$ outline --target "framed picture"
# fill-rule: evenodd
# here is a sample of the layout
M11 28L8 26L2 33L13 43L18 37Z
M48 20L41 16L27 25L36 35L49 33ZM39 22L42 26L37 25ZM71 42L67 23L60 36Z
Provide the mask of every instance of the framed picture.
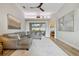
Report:
M58 20L58 30L61 31L66 31L73 32L74 30L74 11L71 12L62 17Z
M18 20L20 19L18 19L12 15L10 14L7 15L8 23L8 29L21 29L21 22Z
M59 26L58 30L61 31L62 30L63 32L64 28L64 18L63 17L59 19L58 22L59 23L58 28Z

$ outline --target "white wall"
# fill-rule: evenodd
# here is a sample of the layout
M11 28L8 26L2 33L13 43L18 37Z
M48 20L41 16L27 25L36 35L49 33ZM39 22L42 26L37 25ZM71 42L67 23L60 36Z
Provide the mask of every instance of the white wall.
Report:
M48 21L49 27L49 32L51 33L53 30L55 33L55 39L56 37L56 20L52 18L52 19Z
M29 23L33 22L37 23L36 22L38 23L41 22L45 22L46 24L45 28L46 30L46 37L50 37L50 33L48 23L48 21L44 20L46 21L26 21L26 32L31 30L29 30ZM28 33L26 33L26 34L27 34Z
M61 31L57 31L56 35L57 34L56 36L58 40L59 39L75 47L79 49L79 4L68 4L64 5L64 6L59 12L55 14L56 16L57 21L59 21L57 20L71 11L74 10L75 14L74 15L74 32L69 32Z
M19 30L8 30L7 18L7 14L10 14L14 16L19 20L21 21L22 25L20 26L22 26L21 30L23 30L24 22L24 16L22 12L13 4L0 4L0 33L1 35L5 33L10 33L18 31L21 31Z

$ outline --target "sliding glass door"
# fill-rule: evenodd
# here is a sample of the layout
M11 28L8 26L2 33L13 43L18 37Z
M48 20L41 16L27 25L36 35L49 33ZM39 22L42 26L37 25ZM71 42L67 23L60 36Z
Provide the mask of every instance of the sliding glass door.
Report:
M32 34L32 38L40 38L45 35L45 31L46 33L45 29L45 25L47 24L43 23L30 23L30 31Z

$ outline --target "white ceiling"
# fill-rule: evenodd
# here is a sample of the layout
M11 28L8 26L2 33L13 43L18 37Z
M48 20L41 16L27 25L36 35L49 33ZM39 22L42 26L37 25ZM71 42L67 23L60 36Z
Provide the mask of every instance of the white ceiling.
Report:
M54 13L60 9L62 7L63 3L44 3L42 6L42 7L45 11L46 12L50 12ZM27 12L25 11L30 12L42 12L37 8L32 9L29 7L34 7L39 5L39 3L18 3L17 6L21 9L23 10L21 11ZM23 6L27 7L24 9L21 7Z
M42 8L46 11L45 12L40 11L40 9L36 8L31 9L30 7L36 7L40 4L38 3L20 3L16 4L17 7L21 9L24 13L46 13L44 12L53 14L55 13L62 7L64 3L43 3L42 7L40 8ZM25 10L23 7L21 6L25 6Z

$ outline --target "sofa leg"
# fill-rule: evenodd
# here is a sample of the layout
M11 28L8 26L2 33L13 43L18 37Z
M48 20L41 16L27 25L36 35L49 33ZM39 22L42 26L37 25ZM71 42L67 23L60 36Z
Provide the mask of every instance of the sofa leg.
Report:
M29 48L25 49L28 50L29 50Z

